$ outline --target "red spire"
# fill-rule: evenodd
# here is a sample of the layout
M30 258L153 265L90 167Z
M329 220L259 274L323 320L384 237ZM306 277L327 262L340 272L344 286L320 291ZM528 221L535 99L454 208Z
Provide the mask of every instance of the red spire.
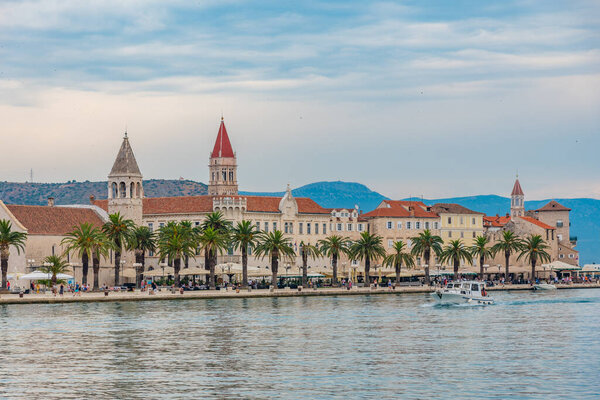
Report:
M512 196L518 195L520 196L524 196L524 194L523 192L520 184L518 178L517 178L514 185L511 195Z
M222 118L216 141L213 150L211 154L211 158L233 158L235 157L228 135Z

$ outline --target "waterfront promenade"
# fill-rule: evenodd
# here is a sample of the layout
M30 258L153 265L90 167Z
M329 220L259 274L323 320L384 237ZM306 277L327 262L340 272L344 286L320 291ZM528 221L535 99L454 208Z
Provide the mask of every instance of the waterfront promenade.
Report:
M109 292L108 297L102 292L83 293L79 296L75 296L71 293L66 293L62 296L58 295L54 296L51 292L36 294L26 294L22 298L17 294L0 294L0 304L37 304L60 303L87 302L147 301L172 300L210 299L223 298L249 298L282 297L370 295L378 295L412 293L431 293L437 288L429 286L411 286L392 289L387 287L371 288L354 287L350 290L343 288L329 288L307 289L300 291L296 289L279 289L272 291L268 289L249 290L214 290L186 291L181 294L177 291L173 292L165 288L150 295L148 291L142 292L138 290L134 292ZM488 291L502 291L517 290L522 291L533 290L532 286L527 284L515 284L489 287ZM600 284L594 283L590 284L558 284L556 289L577 289L600 288Z

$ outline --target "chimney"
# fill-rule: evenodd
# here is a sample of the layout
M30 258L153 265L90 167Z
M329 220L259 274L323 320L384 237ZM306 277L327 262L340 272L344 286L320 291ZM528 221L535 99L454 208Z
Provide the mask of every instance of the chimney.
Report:
M48 197L47 200L47 204L49 207L53 207L55 205L55 201L54 197Z
M93 205L95 200L95 196L93 194L89 196L90 205L91 204Z

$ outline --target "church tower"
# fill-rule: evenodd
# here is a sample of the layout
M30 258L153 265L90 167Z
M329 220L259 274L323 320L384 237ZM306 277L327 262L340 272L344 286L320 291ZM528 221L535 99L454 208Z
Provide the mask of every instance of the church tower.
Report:
M524 194L521 187L520 183L517 176L516 182L515 181L511 195L511 217L520 217L525 215L524 200Z
M221 122L215 144L209 160L209 179L208 194L213 196L228 195L238 195L237 172L237 166L236 155L233 150L224 124L223 118L221 118Z
M142 221L142 200L144 196L142 184L142 175L140 171L128 139L126 131L121 147L108 177L108 210L109 214L119 212L123 217L133 220L135 224L141 225Z

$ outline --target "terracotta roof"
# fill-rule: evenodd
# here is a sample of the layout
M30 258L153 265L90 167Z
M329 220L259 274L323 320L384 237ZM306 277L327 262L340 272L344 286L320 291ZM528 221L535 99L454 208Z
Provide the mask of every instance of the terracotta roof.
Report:
M87 222L99 227L103 224L103 221L97 213L89 208L64 207L56 206L9 205L6 205L11 212L27 229L29 234L64 235L73 230L74 226Z
M211 154L211 158L221 158L219 157L231 158L235 157L224 123L222 118L215 145Z
M510 216L484 216L483 218L484 226L502 227L512 220Z
M540 221L530 217L521 216L523 217L518 217L524 220L540 227L546 229L554 230L555 228L544 223Z
M439 216L434 211L427 211L428 206L422 202L416 201L384 200L376 209L361 215L366 218L381 217L404 217L427 218L438 218Z
M116 159L110 172L109 176L116 175L133 175L142 176L140 171L131 147L127 136L125 136Z
M177 214L200 213L208 213L213 211L213 196L203 196L162 197L158 198L143 198L143 215L158 214ZM236 196L247 200L247 212L264 212L279 213L279 204L282 197L244 196ZM308 214L328 214L331 212L320 206L310 198L295 198L298 205L298 209L299 213ZM95 200L93 204L98 206L106 210L108 209L108 200Z
M544 211L571 211L571 209L564 206L557 202L553 200L548 203L542 207L534 211L537 211L535 212Z
M437 213L466 214L474 214L483 215L484 213L473 211L469 209L458 204L450 203L438 203L431 207L432 211Z
M516 179L513 189L511 193L511 196L516 195L524 196L520 183L518 179Z

